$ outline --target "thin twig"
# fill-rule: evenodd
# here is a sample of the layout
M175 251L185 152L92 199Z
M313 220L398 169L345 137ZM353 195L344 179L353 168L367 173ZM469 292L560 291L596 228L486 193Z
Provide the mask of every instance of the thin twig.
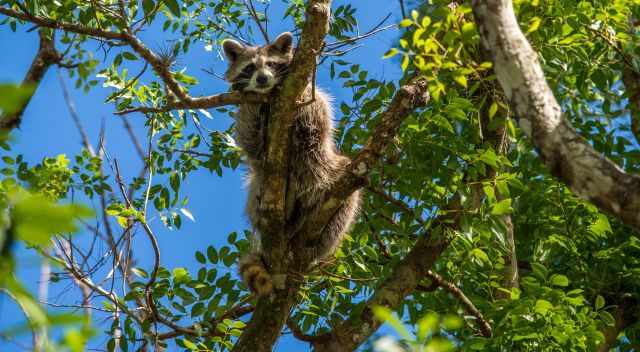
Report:
M152 118L151 121L149 134L147 155L147 159L146 163L148 167L149 173L147 184L147 186L143 208L143 213L146 219L147 211L147 207L149 198L153 175L152 154L153 149L152 146L152 142L154 133L155 125L155 118Z
M334 50L345 45L352 44L358 41L375 35L381 32L395 28L397 28L397 24L392 24L381 28L373 29L366 33L361 35L359 35L342 40L327 44L324 50L330 51Z
M122 121L125 128L133 144L138 155L142 161L146 163L145 160L145 153L142 147L138 138L135 134L131 125L126 118L122 117Z
M489 323L466 295L453 283L447 281L438 274L429 270L426 275L440 287L446 290L459 300L465 308L467 312L475 317L477 321L483 336L488 338L492 336L492 329Z
M252 0L244 0L244 3L252 17L257 25L265 40L265 44L269 44L270 40L267 33L265 28L263 28L263 27L256 10L253 4Z
M319 270L325 275L344 280L356 282L366 282L375 281L379 279L377 277L371 278L357 278L349 277L329 272L325 270L321 267L319 267Z
M68 89L59 70L58 73L58 78L62 89L63 97L68 108L69 112L76 127L81 136L83 145L89 152L94 157L95 153L88 136L82 124L76 109L73 101L70 96Z
M295 338L301 341L312 343L313 343L317 342L320 337L318 336L312 335L308 335L303 332L292 319L288 319L286 323L287 326L292 333Z
M371 186L367 186L366 189L370 192L381 197L381 198L401 209L404 213L408 215L420 224L420 225L425 226L425 221L413 210L404 202L375 187Z
M173 152L183 153L184 154L188 154L192 155L205 157L209 158L213 157L213 154L200 152L192 150L188 150L172 148L166 148L166 150Z
M251 312L256 308L252 305L244 305L249 301L255 297L253 295L249 295L228 310L219 317L214 319L209 322L210 328L205 334L209 336L219 336L220 332L216 328L219 323L226 319L237 319ZM176 329L173 331L157 335L158 340L164 340L177 337L186 334L192 334L197 331L195 326L192 326L184 328Z

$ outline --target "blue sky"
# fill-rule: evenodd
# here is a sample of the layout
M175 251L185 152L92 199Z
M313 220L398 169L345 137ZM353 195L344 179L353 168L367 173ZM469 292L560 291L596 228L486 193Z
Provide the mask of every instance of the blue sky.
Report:
M193 273L200 267L194 258L194 252L210 245L219 246L226 243L226 236L233 231L242 232L248 225L243 214L245 191L242 187L243 167L235 171L225 170L222 178L205 170L193 173L183 184L182 193L190 197L188 207L195 217L196 222L184 221L181 230L171 232L163 226L156 214L151 213L151 225L157 235L162 255L162 264L168 268L185 267ZM70 159L80 151L81 138L72 121L62 95L57 69L50 69L25 113L20 130L14 133L13 153L22 153L27 161L34 163L41 161L43 157L66 154ZM73 88L73 83L65 73L61 72L92 143L97 144L101 124L104 119L106 130L106 148L110 155L118 159L124 178L129 180L139 172L140 162L119 118L113 114L114 107L103 102L111 90L97 87L86 94ZM12 33L6 25L0 28L0 50L11 55L0 55L0 82L21 82L37 49L37 31L26 32L31 26L19 27L17 33ZM360 43L365 44L347 57L370 71L370 75L379 79L393 80L401 76L397 62L381 59L382 55L397 42L398 32L390 29ZM180 58L179 63L189 74L198 78L200 83L191 91L193 95L210 94L227 91L227 86L223 81L205 73L201 69L212 69L219 74L224 72L225 64L216 51L205 51L203 42L192 46L189 54ZM400 17L397 1L383 1L359 0L350 2L358 11L355 15L359 22L360 33L366 32L389 13L393 14L387 23L398 22ZM29 250L17 247L16 254L19 264L19 277L34 293L38 283L40 260ZM328 90L335 97L334 108L343 100L350 100L350 91L341 87L340 82L329 80L327 64L318 71L318 85ZM0 330L24 321L20 312L10 299L0 295ZM269 13L272 19L269 30L272 39L280 32L294 28L289 21L281 21L283 10L282 1L274 1ZM49 301L59 303L73 303L80 295L65 282L50 286ZM134 242L134 253L140 267L151 269L151 250L144 236L137 236ZM141 35L142 39L150 47L156 49L172 37L155 26ZM227 116L212 111L213 120L202 119L206 129L217 130L226 128L231 122ZM276 351L304 351L308 348L287 335L276 346ZM139 138L145 139L143 115L135 114L127 117ZM0 351L22 351L18 344L0 339ZM81 243L90 239L91 233L83 232L76 239ZM96 338L89 347L103 348L104 340ZM94 320L94 324L100 332L109 325ZM29 335L18 338L19 343L30 345ZM97 50L97 44L91 42L86 49ZM96 50L95 57L102 58L102 53ZM334 8L345 1L335 1ZM135 64L130 70L137 73Z

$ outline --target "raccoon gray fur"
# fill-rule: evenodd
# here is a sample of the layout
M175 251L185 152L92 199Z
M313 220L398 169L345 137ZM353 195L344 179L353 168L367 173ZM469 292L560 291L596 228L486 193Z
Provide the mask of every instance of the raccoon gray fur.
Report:
M287 226L289 239L293 238L298 227L321 206L325 196L345 171L350 159L340 154L337 150L333 135L333 114L330 97L324 92L316 88L314 102L300 105L296 115L289 149L287 203ZM258 47L245 46L234 40L225 40L221 46L230 64L224 78L232 84L232 90L268 94L284 79L293 55L293 35L285 31L270 44ZM260 235L258 216L260 189L264 178L269 177L261 167L266 147L270 103L258 104L242 103L235 116L236 141L246 154L248 193L246 213L255 231ZM360 200L360 192L356 192L348 198L323 230L318 240L305 244L304 255L309 257L304 261L310 264L327 258L334 254L354 220L358 211ZM265 264L258 243L252 254L241 259L239 269L244 282L254 292L260 295L270 294L273 288L268 269ZM311 101L313 88L309 84L304 93L303 101Z

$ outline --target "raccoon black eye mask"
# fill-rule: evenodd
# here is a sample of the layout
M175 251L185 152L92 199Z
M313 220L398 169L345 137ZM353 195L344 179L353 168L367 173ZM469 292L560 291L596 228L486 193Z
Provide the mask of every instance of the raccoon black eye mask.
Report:
M225 56L229 62L229 66L224 78L231 83L232 90L239 91L262 93L269 93L274 87L280 83L286 74L290 62L292 57L292 35L287 32L277 37L273 43L260 47L248 47L234 40L225 40L222 45Z

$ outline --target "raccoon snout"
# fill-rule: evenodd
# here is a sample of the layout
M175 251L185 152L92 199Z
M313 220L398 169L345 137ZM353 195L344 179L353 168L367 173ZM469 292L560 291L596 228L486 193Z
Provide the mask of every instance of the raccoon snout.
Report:
M267 85L269 81L269 77L264 74L259 73L256 78L256 83L260 86L265 86Z

